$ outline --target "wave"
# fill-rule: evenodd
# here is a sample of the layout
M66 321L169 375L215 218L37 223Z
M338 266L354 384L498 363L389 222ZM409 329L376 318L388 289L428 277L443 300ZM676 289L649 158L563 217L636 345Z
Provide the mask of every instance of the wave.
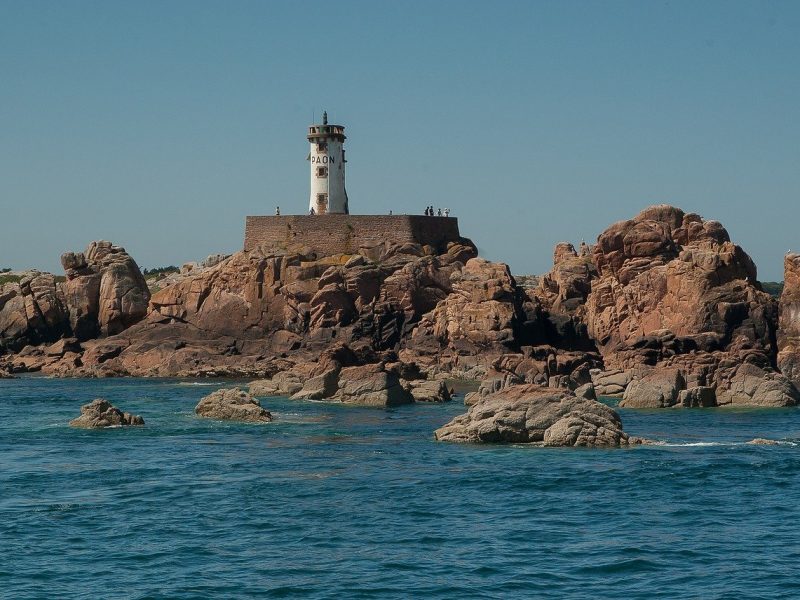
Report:
M770 440L770 443L766 444L753 444L749 442L714 442L710 441L690 442L657 442L655 445L662 447L725 447L748 446L764 445L787 446L793 447L799 444L796 442L785 440Z

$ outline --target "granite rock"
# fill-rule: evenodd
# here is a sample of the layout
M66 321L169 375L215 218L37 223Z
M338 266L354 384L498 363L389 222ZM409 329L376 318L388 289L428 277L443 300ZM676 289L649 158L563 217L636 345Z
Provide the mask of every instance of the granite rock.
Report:
M82 428L101 428L145 425L142 417L125 413L113 406L107 401L103 399L96 399L91 402L81 407L81 415L70 421L69 425L73 427Z
M252 395L237 388L230 388L218 390L204 397L195 408L195 413L201 417L220 420L229 420L258 423L267 423L273 421L271 413L262 407L258 401Z
M625 446L643 441L637 438L631 438L623 431L621 420L614 410L596 401L576 397L573 392L527 384L512 387L484 397L468 409L467 413L459 416L435 432L435 438L440 441L484 443L534 443L546 446L589 446L604 447Z

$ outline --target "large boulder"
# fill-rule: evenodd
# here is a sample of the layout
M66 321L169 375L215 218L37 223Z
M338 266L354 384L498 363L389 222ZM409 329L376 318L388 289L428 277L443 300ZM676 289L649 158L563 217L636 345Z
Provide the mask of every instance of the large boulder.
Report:
M510 387L500 392L483 397L464 414L457 417L435 432L435 438L440 441L485 443L535 443L547 446L625 446L642 441L637 438L631 438L623 431L621 420L615 411L600 402L577 397L570 391L547 388L530 384Z
M710 407L717 406L715 389L713 387L703 386L696 387L680 391L678 400L680 405L684 407Z
M147 314L150 292L137 264L124 249L107 241L96 241L90 243L84 253L66 252L61 258L67 281L62 286L69 315L70 325L75 336L81 340L118 334L139 321Z
M340 367L331 367L322 373L312 376L304 380L302 387L291 395L291 399L296 399L319 400L333 397L339 391L339 381Z
M714 387L717 404L780 405L792 404L795 393L776 369L778 306L774 299L760 288L754 263L741 247L735 245L722 225L670 206L661 205L648 208L632 219L614 224L601 234L591 253L598 272L586 301L585 316L588 329L602 355L606 370L618 373L621 380L607 387L600 382L604 377L597 375L594 383L602 392L625 390L624 406L671 406L679 403L680 390L698 387ZM677 369L685 381L681 387L667 382L654 386L641 379L628 385L622 380L631 374L646 372L653 367L657 373ZM738 374L736 370L747 362L751 367ZM687 402L711 402L687 397Z
M584 251L579 255L571 243L561 242L554 248L553 269L539 280L538 296L543 299L548 310L555 312L583 314L582 308L591 290L591 283L598 275L597 270L588 251Z
M423 380L421 381L411 381L407 383L407 387L411 393L415 402L446 402L451 400L451 394L445 381L441 380Z
M654 364L673 355L699 350L707 351L724 350L739 336L745 336L767 354L774 353L777 306L773 298L761 290L756 278L756 268L749 256L742 249L731 242L726 231L720 224L666 205L660 205L645 210L632 220L616 223L601 234L593 250L593 259L599 275L592 283L592 292L587 296L586 317L590 334L597 341L607 366L624 369L641 364Z
M304 385L299 374L294 373L290 371L282 371L274 375L270 378L257 380L250 382L249 387L249 392L254 396L268 397L275 396L291 396L303 389Z
M718 405L768 407L783 407L797 405L800 401L800 393L792 382L781 374L753 363L745 362L731 368L724 379L720 380L716 388L716 397Z
M356 404L368 406L393 406L414 403L414 396L402 384L401 380L397 374L386 370L385 365L381 363L343 368L339 374L338 389L331 399L350 404Z
M258 423L267 423L272 421L272 414L262 407L259 402L248 393L236 388L217 390L202 399L195 408L195 413L201 417L220 420L229 420Z
M444 401L449 399L449 393L442 382L407 381L401 378L397 369L389 369L383 362L343 366L338 360L330 358L338 354L327 352L318 363L299 363L289 370L278 372L269 379L250 382L250 392L257 396L287 396L294 400L326 400L360 405L384 407L412 403L418 395L420 401ZM351 362L343 357L344 352L340 352L340 357L347 365Z
M607 370L597 369L593 369L591 373L591 378L598 396L615 397L622 397L626 389L635 374L631 371L624 371L620 369L613 369Z
M69 426L80 428L98 428L132 426L137 426L144 425L144 421L142 417L123 412L104 399L96 399L91 402L81 407L81 415L69 422Z
M779 304L780 308L778 340L779 351L778 358L778 366L780 370L796 387L800 388L800 254L790 253L785 256L784 263L784 285Z
M407 347L423 349L430 347L435 354L444 353L477 356L490 359L519 346L514 333L524 324L525 316L522 310L522 295L506 264L494 263L478 258L468 260L462 271L453 272L450 278L453 292L440 301L431 312L425 315L419 325L405 343Z
M33 271L21 276L19 281L0 285L0 354L5 350L16 352L30 344L51 343L69 332L68 314L63 297L59 290L55 275Z
M619 405L620 407L635 408L659 408L670 407L678 404L680 392L685 389L686 383L680 370L673 368L669 369L657 369L641 378L632 380L625 390L623 398Z

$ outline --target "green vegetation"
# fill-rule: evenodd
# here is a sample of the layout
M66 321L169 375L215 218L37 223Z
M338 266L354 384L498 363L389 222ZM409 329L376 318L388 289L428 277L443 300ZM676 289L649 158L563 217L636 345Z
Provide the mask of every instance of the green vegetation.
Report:
M784 286L784 282L760 282L762 287L763 287L764 291L777 298L781 295Z
M2 270L0 276L0 286L9 283L18 283L23 277L23 275L9 274L7 273L11 270ZM62 283L66 281L66 276L54 276L55 283Z
M171 273L178 273L181 271L177 266L171 265L170 266L160 267L149 269L145 268L141 270L146 280L150 280L158 278L161 274L165 275Z
M16 283L20 281L22 277L18 275L14 275L0 274L0 285L3 285L7 283ZM8 273L11 269L4 269L1 273Z

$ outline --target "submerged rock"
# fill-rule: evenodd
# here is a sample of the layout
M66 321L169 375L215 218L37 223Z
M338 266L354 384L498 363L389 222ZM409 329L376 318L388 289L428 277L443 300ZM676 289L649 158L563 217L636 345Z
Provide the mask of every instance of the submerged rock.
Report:
M621 421L617 413L607 406L596 401L577 397L568 390L547 388L535 385L517 385L484 397L470 407L466 414L460 415L434 433L435 438L440 441L483 443L535 443L547 446L587 446L610 447L644 443L643 439L630 437L623 431Z
M252 395L237 388L231 388L217 390L202 399L195 408L195 413L201 417L222 420L232 420L246 422L258 422L265 423L273 421L271 413L262 407L258 401Z
M751 445L771 445L769 446L781 445L780 441L762 438L755 438L745 443Z
M123 412L104 399L96 399L91 402L81 407L81 415L69 422L70 426L81 428L97 428L144 425L143 417Z

